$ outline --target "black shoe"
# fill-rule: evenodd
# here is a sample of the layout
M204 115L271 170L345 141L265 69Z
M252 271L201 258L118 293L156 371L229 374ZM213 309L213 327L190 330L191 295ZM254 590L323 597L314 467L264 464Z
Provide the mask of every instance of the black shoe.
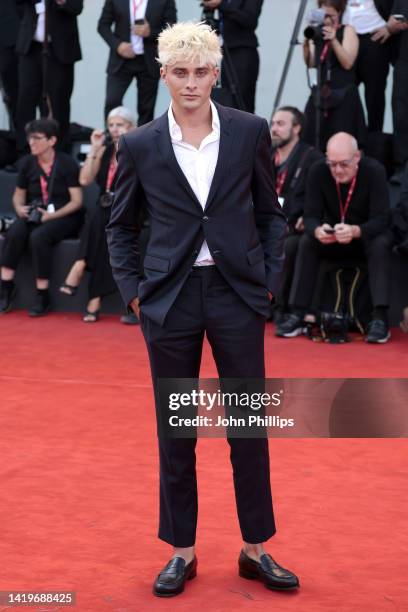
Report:
M196 577L197 565L197 560L196 556L187 566L184 559L180 557L174 557L169 562L156 578L153 587L153 594L159 597L171 597L181 593L184 589L186 580L190 580Z
M30 317L39 317L45 315L50 309L50 305L49 294L47 290L37 290L37 298L35 303L28 313Z
M275 334L278 337L287 337L285 338L295 337L302 334L304 326L303 319L298 315L293 313L285 315L284 319L277 324Z
M130 314L123 315L120 319L121 323L127 325L137 325L139 324L139 320L135 314L130 313Z
M387 323L380 319L374 319L369 323L366 338L366 342L371 343L386 343L389 339L391 335Z
M4 314L11 311L12 306L12 302L14 297L16 293L16 289L15 285L13 281L2 281L1 284L0 310L0 314Z
M293 589L299 587L299 580L296 575L288 570L283 568L276 563L269 554L263 554L260 558L260 562L254 561L242 550L238 562L240 576L247 579L256 579L264 583L265 587L270 589L285 590Z

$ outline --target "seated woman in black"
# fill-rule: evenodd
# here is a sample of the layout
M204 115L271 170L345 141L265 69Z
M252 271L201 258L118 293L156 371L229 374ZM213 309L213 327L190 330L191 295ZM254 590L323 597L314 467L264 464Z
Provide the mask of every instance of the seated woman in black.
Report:
M90 185L95 179L100 189L100 194L94 211L87 216L86 221L82 234L76 260L59 291L68 295L74 295L85 271L90 271L88 288L89 294L89 299L86 312L83 318L83 322L96 322L99 318L102 297L118 291L112 275L106 238L105 229L110 217L110 207L113 195L113 182L116 170L116 149L120 136L136 126L136 120L131 112L123 107L117 107L110 112L107 119L108 139L102 130L94 130L91 136L91 149L80 172L80 182L82 186Z
M318 34L313 40L305 40L303 47L304 61L309 68L316 68L320 74L320 88L314 87L305 109L306 121L306 127L303 138L308 143L315 146L325 153L327 141L337 132L347 132L355 137L360 147L364 146L366 135L366 127L363 108L356 83L355 67L359 46L359 39L353 27L349 25L342 25L341 20L348 0L318 0L318 4L324 11L325 16L323 28L317 30Z
M26 127L27 139L32 152L21 160L13 202L18 218L7 232L1 258L1 288L0 313L8 312L12 306L12 301L15 291L14 279L16 269L25 248L29 244L36 279L37 301L29 311L30 316L40 316L48 312L50 303L48 290L52 261L52 250L54 245L64 239L76 236L83 222L82 201L82 190L79 183L79 168L76 162L67 154L55 151L58 131L58 124L54 119L43 119L31 121Z

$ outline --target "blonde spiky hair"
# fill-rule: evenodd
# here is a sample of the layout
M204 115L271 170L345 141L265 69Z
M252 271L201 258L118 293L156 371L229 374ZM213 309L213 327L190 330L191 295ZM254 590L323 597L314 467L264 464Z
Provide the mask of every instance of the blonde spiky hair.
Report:
M158 61L162 66L173 65L179 62L189 62L198 61L200 65L209 65L218 66L221 60L222 56L220 44L217 34L211 27L203 22L198 23L192 22L180 22L168 27L160 33L158 40Z

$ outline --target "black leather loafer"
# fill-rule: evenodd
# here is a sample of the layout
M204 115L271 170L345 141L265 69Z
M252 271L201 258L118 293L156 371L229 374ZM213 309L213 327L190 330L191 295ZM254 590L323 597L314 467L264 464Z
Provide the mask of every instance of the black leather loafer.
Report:
M196 556L187 566L184 559L180 557L174 557L169 562L156 578L153 587L153 594L159 597L171 597L181 593L184 589L186 580L191 580L196 576L197 570L197 560Z
M283 568L276 563L269 554L263 554L260 558L260 562L256 562L246 555L242 550L238 562L240 576L247 579L256 579L262 581L267 588L271 589L284 590L293 589L299 587L299 581L296 575L288 570Z

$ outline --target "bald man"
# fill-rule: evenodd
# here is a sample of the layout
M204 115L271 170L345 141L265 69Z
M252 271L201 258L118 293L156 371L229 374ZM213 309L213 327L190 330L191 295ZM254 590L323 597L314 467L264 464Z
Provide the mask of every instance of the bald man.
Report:
M361 156L356 140L350 134L338 133L329 140L327 147L326 160L315 164L309 173L304 214L305 233L300 242L290 299L291 313L279 327L278 335L282 337L293 337L301 334L304 326L304 316L310 312L320 261L324 259L343 261L367 259L371 298L374 306L365 341L372 343L386 343L390 337L388 322L389 286L392 236L388 230L390 205L385 168L375 160Z

